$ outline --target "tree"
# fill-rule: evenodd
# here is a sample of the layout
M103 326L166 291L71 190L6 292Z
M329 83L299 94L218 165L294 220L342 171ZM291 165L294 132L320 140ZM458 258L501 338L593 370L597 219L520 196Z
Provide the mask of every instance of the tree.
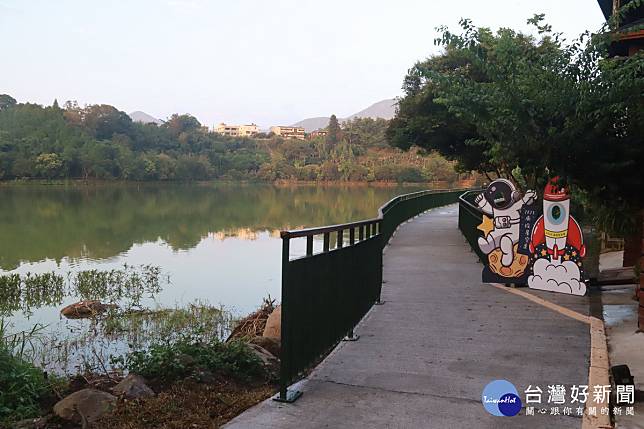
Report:
M166 154L162 153L157 156L157 160L158 180L171 180L175 178L176 168L176 160L175 160Z
M287 161L296 166L302 166L308 163L309 160L315 156L315 148L308 142L292 139L290 139L283 142L279 147L279 151Z
M387 140L385 135L388 128L389 121L382 118L355 118L345 122L342 126L342 134L344 139L353 145L358 145L365 148L376 147L387 147Z
M329 181L338 180L340 177L340 173L337 166L334 162L330 161L326 161L320 166L318 180Z
M206 157L202 156L188 155L182 155L177 159L176 172L176 177L180 180L204 180L210 178L211 172L211 167Z
M82 126L83 116L83 111L80 107L76 101L71 101L69 100L64 103L64 107L63 116L68 123L80 127Z
M640 221L636 215L644 209L644 177L639 170L644 163L643 128L644 52L625 58L610 58L607 53L611 37L606 28L592 37L587 33L569 43L543 22L543 14L528 20L538 31L538 38L505 28L493 33L487 28L475 28L469 20L461 20L462 34L454 34L443 28L437 43L445 49L444 53L414 66L405 80L406 97L401 101L399 113L388 133L393 143L402 146L413 143L436 149L450 159L457 159L462 166L472 167L478 158L477 170L497 174L539 189L549 176L561 175L586 201L596 220L606 229L626 233Z
M329 123L327 129L326 142L328 147L332 148L337 145L341 138L341 129L337 118L335 114L332 114L329 120Z
M204 180L219 178L278 180L282 179L303 180L375 180L374 166L383 163L390 163L393 156L401 166L412 165L423 178L430 177L416 156L401 156L400 152L384 145L383 135L388 121L381 119L357 118L344 124L341 130L336 117L332 122L334 145L327 144L325 137L319 136L306 141L286 140L276 137L266 140L227 137L207 132L195 118L189 115L172 115L164 125L133 123L125 113L112 106L102 104L81 107L75 102L66 102L63 110L54 103L50 108L27 103L0 110L0 179L31 178L73 178L111 180ZM415 180L420 176L411 171L403 172ZM401 170L395 170L389 180L396 180Z
M52 179L58 177L63 167L63 162L57 153L46 153L39 155L36 159L36 168L39 174L43 177L48 179Z
M6 109L15 106L18 102L12 97L7 94L0 94L0 110Z
M187 132L194 131L202 127L198 120L194 117L190 115L186 114L183 115L173 114L162 126L168 130L173 136L178 137L182 133Z
M458 50L448 48L443 54L415 64L409 71L403 82L404 97L399 100L396 117L391 120L385 135L391 144L404 150L409 150L413 145L431 151L436 151L449 160L457 161L456 167L460 171L478 171L485 174L499 168L484 155L489 147L478 139L476 127L451 112L448 107L440 103L438 92L440 88L432 77L437 74L449 74L459 70L475 81L485 81L486 78L480 69L472 67L471 61Z
M97 139L101 140L110 139L116 134L130 134L132 126L132 119L124 112L120 111L112 106L108 105L92 105L85 108L82 114L82 123Z

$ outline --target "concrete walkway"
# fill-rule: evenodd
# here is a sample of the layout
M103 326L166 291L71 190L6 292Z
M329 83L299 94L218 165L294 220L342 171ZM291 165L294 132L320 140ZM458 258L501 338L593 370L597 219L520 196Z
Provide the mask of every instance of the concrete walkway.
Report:
M355 331L361 336L358 342L342 342L297 388L305 393L295 404L282 404L269 400L250 409L229 423L228 428L413 428L581 427L581 417L541 415L532 416L496 417L489 415L480 403L483 387L494 379L505 379L516 385L522 399L528 385L539 385L544 392L544 405L547 400L547 384L588 384L589 326L525 299L481 282L481 266L457 228L458 209L456 205L432 210L401 226L386 250L384 258L383 293L384 305L374 307ZM584 314L588 314L588 298L543 293L539 295Z

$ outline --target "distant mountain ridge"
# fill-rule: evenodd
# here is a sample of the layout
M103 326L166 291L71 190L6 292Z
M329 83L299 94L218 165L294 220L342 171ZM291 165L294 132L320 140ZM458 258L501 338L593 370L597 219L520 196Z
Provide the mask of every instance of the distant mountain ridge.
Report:
M303 127L305 130L305 132L311 132L323 128L327 128L330 117L316 117L312 118L305 119L294 124L291 126L298 127Z
M146 123L154 123L158 125L162 124L164 122L163 121L152 116L144 112L140 111L135 111L130 113L129 114L130 118L135 122Z
M396 103L398 102L394 99L386 99L373 104L366 108L345 118L337 118L341 123L355 118L374 118L392 119L395 115ZM302 120L292 125L293 126L303 127L306 132L311 132L321 128L324 128L328 126L329 117L315 117Z

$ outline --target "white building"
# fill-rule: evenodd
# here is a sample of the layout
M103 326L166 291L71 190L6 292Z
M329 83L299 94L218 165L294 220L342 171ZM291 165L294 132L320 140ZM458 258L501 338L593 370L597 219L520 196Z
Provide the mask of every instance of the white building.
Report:
M259 131L259 127L255 124L243 125L233 125L222 123L221 122L218 126L214 127L214 131L222 135L237 137L250 137L256 135Z
M283 126L272 126L269 131L275 134L275 135L280 136L286 139L296 139L305 140L305 130L303 127Z

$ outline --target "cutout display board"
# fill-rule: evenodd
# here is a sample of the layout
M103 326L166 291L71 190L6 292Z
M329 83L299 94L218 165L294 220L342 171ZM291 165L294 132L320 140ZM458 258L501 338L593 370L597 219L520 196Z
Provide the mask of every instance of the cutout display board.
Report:
M536 192L529 189L523 196L508 179L498 179L491 182L487 188L476 197L475 202L483 213L483 220L478 228L484 235L478 239L478 245L488 259L482 274L483 282L525 284L531 288L578 295L584 295L586 291L581 260L585 255L586 250L583 241L583 236L578 223L570 214L570 196L568 188L559 184L559 179L555 177L549 181L544 190L542 204L538 205Z

